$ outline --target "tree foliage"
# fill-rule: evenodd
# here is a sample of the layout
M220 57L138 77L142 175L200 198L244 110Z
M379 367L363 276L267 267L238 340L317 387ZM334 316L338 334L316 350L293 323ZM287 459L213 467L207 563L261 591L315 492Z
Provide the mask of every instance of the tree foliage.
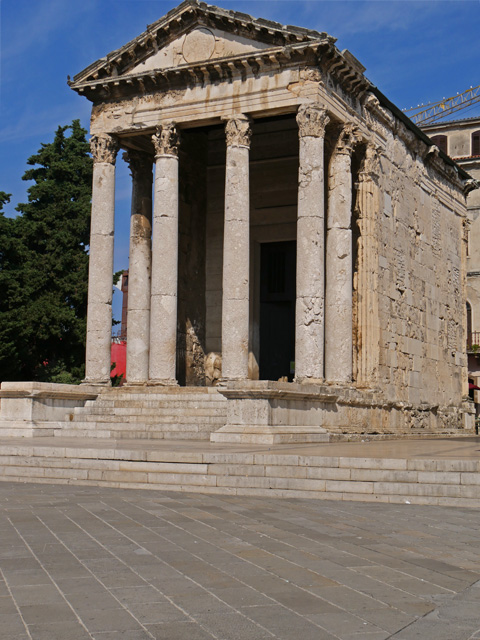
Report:
M83 375L86 324L88 252L92 172L92 163L85 131L75 119L71 125L58 128L52 143L42 144L37 154L31 156L26 163L32 167L25 172L23 179L34 183L28 188L28 203L18 204L17 211L21 214L12 220L1 216L0 237L1 256L0 269L0 283L8 288L1 293L4 303L0 307L0 380L45 380L67 382L79 381Z

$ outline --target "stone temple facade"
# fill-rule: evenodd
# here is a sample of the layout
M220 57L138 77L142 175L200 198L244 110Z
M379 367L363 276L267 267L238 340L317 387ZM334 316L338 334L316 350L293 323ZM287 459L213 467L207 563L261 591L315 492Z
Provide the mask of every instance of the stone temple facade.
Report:
M473 428L472 409L467 399L467 359L465 351L466 195L473 185L469 175L445 155L364 76L364 68L349 51L339 52L331 35L283 25L187 0L128 44L89 66L70 81L72 89L92 102L91 143L94 163L85 393L102 398L102 385L109 385L114 224L115 162L121 149L132 173L132 194L128 309L127 388L136 399L178 387L206 387L226 401L226 420L208 436L214 441L316 441L329 434L444 433Z

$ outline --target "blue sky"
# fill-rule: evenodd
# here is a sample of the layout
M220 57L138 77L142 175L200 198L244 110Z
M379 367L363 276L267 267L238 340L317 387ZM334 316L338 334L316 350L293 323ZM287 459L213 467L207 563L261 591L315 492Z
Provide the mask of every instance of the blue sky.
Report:
M57 125L65 125L78 117L87 129L91 104L70 90L66 83L67 75L73 76L94 61L140 34L147 26L179 3L174 1L141 0L0 0L0 189L12 194L12 202L6 210L13 216L16 203L25 201L28 184L21 180L28 157L37 151L41 143L51 141ZM476 0L345 0L219 0L218 5L287 24L292 24L327 32L338 39L337 46L342 50L348 48L366 67L366 76L400 108L448 97L480 83L479 61L480 57L480 2ZM119 160L117 171L117 193L115 269L128 267L128 228L130 179L123 161ZM461 111L461 117L480 115L480 106ZM115 305L115 315L119 317L119 300Z

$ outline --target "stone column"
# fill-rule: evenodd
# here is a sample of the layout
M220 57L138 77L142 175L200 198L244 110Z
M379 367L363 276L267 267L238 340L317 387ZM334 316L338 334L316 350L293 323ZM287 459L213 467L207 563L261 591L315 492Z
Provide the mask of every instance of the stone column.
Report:
M353 125L347 124L342 129L330 162L328 178L329 191L327 221L326 252L325 330L325 379L330 382L351 382L353 374L353 326L352 297L353 289L352 238L352 187L351 156L355 139L355 130Z
M318 382L323 380L324 374L324 208L325 195L324 178L324 142L325 128L329 120L325 109L317 105L305 104L300 107L297 116L300 138L297 231L296 322L295 349L295 379L299 382Z
M115 190L115 166L116 156L119 146L115 137L105 134L92 136L90 144L94 162L93 167L93 179L89 265L85 379L86 384L110 384L112 316L113 264L114 238Z
M129 165L132 177L132 194L130 236L129 272L128 293L128 315L127 360L126 379L129 384L145 383L148 379L149 371L150 311L151 249L152 205L152 170L153 158L146 154L130 149L123 157Z
M358 260L354 309L356 330L355 334L356 350L356 360L354 364L354 377L360 385L369 386L374 385L378 379L380 344L380 334L378 288L379 253L378 240L378 221L380 213L379 190L378 186L379 174L379 161L378 152L373 144L368 144L356 186L356 192L355 212L360 233L357 248L357 262Z
M225 210L223 264L222 329L222 380L243 380L248 378L249 324L249 235L250 231L249 218L250 203L249 198L249 151L251 134L250 121L246 116L240 115L228 120L225 127L227 148L226 157Z
M178 226L179 196L178 173L178 134L174 123L167 123L158 127L152 138L155 150L155 172L153 217L150 340L149 379L150 384L169 385L176 385L177 290L178 278Z

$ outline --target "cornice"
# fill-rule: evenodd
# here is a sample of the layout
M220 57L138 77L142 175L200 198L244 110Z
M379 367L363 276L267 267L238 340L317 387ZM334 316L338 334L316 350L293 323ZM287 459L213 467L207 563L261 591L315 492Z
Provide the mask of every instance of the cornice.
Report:
M189 88L240 78L245 79L248 75L259 76L274 69L294 68L302 66L320 67L324 73L328 73L347 91L361 97L370 86L369 82L347 57L334 46L334 39L328 36L316 41L267 49L246 54L242 54L200 62L185 64L163 69L149 70L134 74L128 74L84 82L76 81L69 81L69 86L78 93L86 97L93 102L98 102L184 87Z

